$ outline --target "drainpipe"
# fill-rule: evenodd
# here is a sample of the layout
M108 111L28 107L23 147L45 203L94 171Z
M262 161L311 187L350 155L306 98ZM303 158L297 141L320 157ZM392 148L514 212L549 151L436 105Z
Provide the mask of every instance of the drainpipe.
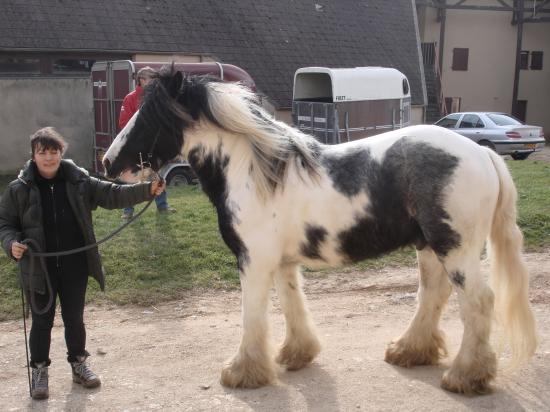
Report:
M438 18L440 22L440 28L439 51L439 72L442 73L443 69L442 63L443 65L444 44L445 36L446 14L446 0L440 0L440 7L438 10Z
M522 43L523 21L523 16L524 0L516 0L514 1L516 17L515 19L517 23L517 38L516 55L513 88L512 106L511 113L512 115L517 117L518 113L518 92L520 72L521 56Z

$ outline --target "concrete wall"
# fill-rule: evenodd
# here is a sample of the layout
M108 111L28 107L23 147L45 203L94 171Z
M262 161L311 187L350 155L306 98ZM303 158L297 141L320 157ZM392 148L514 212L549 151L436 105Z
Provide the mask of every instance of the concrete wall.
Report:
M473 10L447 10L442 73L442 88L445 97L461 97L461 111L499 111L511 113L516 50L517 26L511 24L512 12ZM550 23L525 23L523 27L522 50L535 51L543 51L543 70L521 70L518 96L518 100L527 100L526 122L544 127L546 134L550 135L550 106L547 101L550 94ZM440 24L436 20L435 9L427 7L420 20L420 33L422 42L435 42L439 44ZM468 71L452 71L452 54L454 48L469 48ZM497 1L476 1L476 5L498 6Z
M36 78L0 79L0 137L1 141L0 158L0 174L7 174L16 173L30 157L30 149L29 138L35 131L42 127L53 126L63 135L69 144L68 151L64 157L74 159L77 164L88 169L92 169L93 153L93 131L94 125L92 91L90 78L65 78Z

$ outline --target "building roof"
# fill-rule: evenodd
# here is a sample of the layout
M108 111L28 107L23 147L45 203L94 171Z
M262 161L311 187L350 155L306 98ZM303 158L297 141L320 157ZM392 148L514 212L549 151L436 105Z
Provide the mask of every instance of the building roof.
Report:
M424 104L421 63L416 26L415 10L411 0L186 0L3 0L0 16L0 51L86 51L146 53L194 53L211 55L214 59L239 66L251 74L258 88L279 108L291 107L294 72L300 67L311 66L340 67L373 66L395 67L406 75L411 86L412 104Z

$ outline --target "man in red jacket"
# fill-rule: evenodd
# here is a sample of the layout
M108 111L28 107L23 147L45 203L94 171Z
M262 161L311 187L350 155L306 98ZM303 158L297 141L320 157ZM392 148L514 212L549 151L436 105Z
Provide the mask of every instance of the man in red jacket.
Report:
M140 69L137 73L137 84L136 89L125 96L122 105L119 118L119 126L122 130L135 113L136 113L140 106L143 93L143 88L156 76L156 71L150 67L147 66ZM157 209L159 213L174 213L176 210L168 205L166 191L163 191L160 195L155 198ZM124 209L122 217L124 219L129 219L133 216L134 208L129 206L128 208Z

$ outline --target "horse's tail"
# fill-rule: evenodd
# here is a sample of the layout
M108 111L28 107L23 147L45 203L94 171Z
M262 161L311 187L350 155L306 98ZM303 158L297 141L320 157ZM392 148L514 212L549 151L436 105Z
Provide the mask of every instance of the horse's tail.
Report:
M511 346L512 354L512 366L518 366L521 362L530 358L534 353L537 346L536 326L534 316L530 306L528 294L529 278L527 268L522 256L523 236L516 222L517 216L517 193L513 180L505 163L499 155L488 149L499 179L500 189L489 238L489 252L491 267L490 281L495 297L495 312L497 320L502 326Z

